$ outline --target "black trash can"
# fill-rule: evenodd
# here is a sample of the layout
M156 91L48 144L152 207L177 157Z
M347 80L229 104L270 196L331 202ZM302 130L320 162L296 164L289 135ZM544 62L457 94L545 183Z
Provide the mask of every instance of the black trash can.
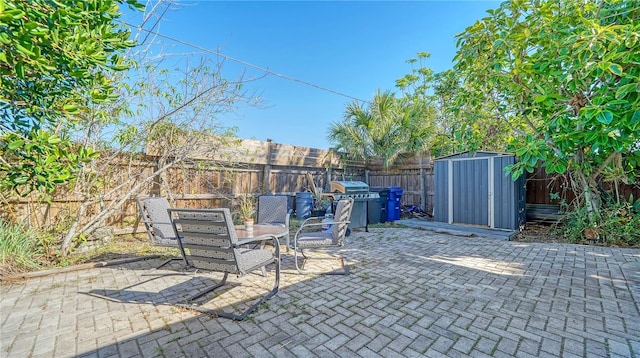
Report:
M386 216L387 221L392 221L399 220L401 215L401 198L403 193L403 189L399 187L386 187L389 191L388 197L387 201Z
M375 192L379 194L380 198L376 200L371 200L367 202L368 208L368 220L369 224L373 224L387 221L386 220L387 201L389 193L388 189L380 187L370 187L369 190L371 192Z

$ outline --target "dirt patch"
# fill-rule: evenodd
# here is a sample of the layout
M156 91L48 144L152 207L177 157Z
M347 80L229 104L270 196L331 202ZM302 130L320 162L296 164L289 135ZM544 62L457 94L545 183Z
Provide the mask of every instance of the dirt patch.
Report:
M511 241L522 242L530 242L553 243L569 243L567 240L553 233L553 227L549 225L539 224L527 224L524 230L512 238Z
M99 263L151 256L158 256L167 258L180 256L179 250L175 248L162 247L151 245L145 237L141 238L123 236L106 245L101 246L83 253L73 253L65 257L58 257L52 256L47 259L43 257L38 263L38 267L19 268L13 261L8 261L4 264L0 266L0 278L8 277L34 271L44 271L60 269L65 269L72 266L81 265L89 265Z

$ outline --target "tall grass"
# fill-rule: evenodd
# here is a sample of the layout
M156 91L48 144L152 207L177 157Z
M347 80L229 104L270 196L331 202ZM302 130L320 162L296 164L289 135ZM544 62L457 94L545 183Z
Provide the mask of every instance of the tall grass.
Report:
M19 225L5 222L0 219L0 272L6 273L23 271L38 268L43 257L43 251L36 234L30 230L26 229Z
M611 246L636 247L640 247L640 198L634 202L632 196L628 202L624 201L612 203L606 203L599 211L597 218L593 219L585 207L579 208L567 213L557 228L556 233L567 239L571 242L581 244L591 244Z

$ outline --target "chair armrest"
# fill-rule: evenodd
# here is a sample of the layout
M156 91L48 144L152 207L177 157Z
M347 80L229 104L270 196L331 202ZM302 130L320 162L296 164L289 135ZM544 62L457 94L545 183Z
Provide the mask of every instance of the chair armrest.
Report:
M297 231L295 235L295 238L297 238L302 229L306 227L315 227L322 226L328 224L334 225L335 224L341 224L345 223L348 224L351 222L350 220L346 221L333 221L329 223L322 222L314 223L308 223L309 220L314 219L318 219L314 217L315 218L309 218L303 222L301 226Z
M285 226L288 230L290 226L290 217L293 211L292 209L288 209L287 214L285 218Z
M275 235L270 234L266 235L262 235L254 238L249 238L243 239L238 241L238 243L234 245L234 248L238 248L243 245L249 244L251 243L260 242L264 245L265 241L271 240L275 249L275 254L276 260L280 261L280 244L278 239ZM264 248L262 245L261 248Z
M169 222L154 221L141 219L140 222L146 224L165 224L172 225L172 222L169 221Z
M351 222L349 221L332 221L329 223L322 222L318 223L311 223L303 225L306 227L316 226L320 226L328 224L334 225L332 224L340 224L345 223L349 224Z
M306 227L313 226L315 226L313 222L314 221L318 221L324 219L323 217L310 217L306 219L300 224L300 226L296 232L295 236L297 237L300 232ZM318 224L321 224L319 221Z
M322 220L325 218L323 217L309 217L302 222L301 227L307 225L312 225L307 223L317 220Z
M263 235L252 238L244 238L238 241L235 245L235 247L237 247L248 244L257 242L261 242L269 240L273 240L275 244L279 245L279 241L276 236L271 234L266 234L268 235Z

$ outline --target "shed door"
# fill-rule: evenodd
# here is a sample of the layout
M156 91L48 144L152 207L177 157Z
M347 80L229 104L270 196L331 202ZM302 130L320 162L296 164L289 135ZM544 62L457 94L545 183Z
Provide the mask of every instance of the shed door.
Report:
M459 223L489 226L489 214L487 209L489 205L488 159L477 159L475 160L467 160L453 161L453 189L452 193L453 199L453 223Z

